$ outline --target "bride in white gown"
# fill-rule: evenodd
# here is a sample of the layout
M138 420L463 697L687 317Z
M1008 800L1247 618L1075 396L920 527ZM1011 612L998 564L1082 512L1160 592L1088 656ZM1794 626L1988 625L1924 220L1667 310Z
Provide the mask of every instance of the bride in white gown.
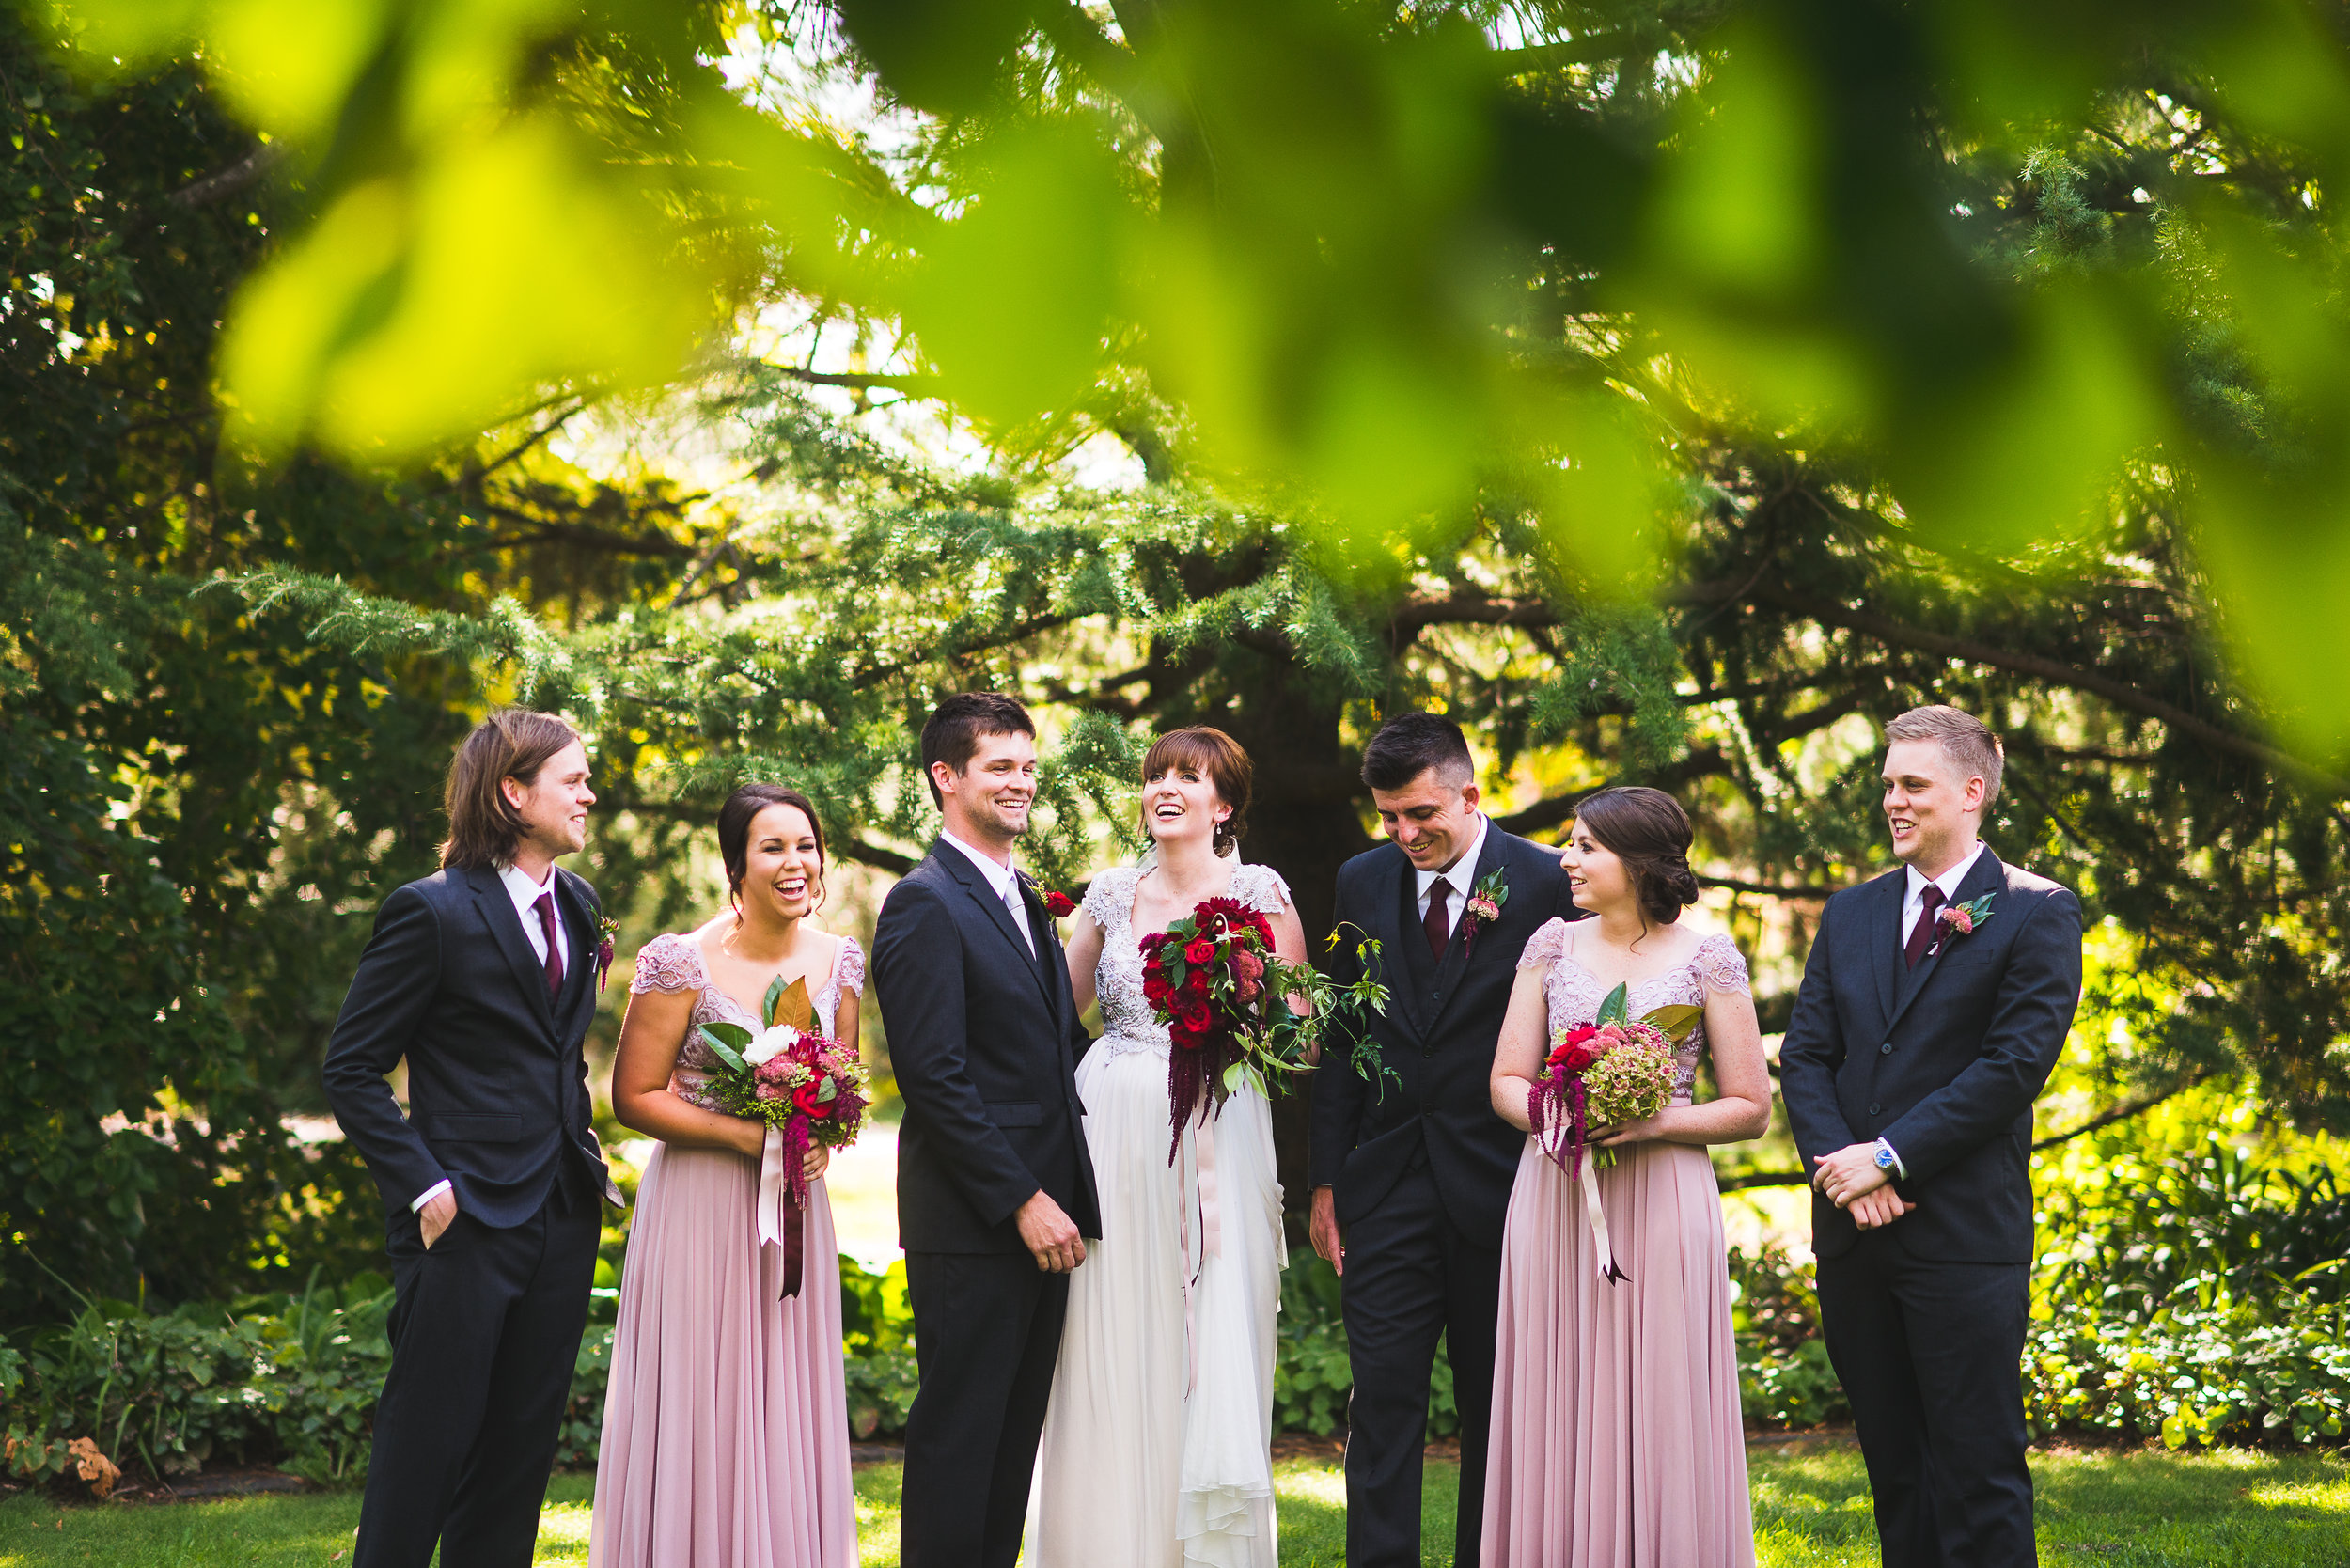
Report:
M1304 963L1303 931L1282 878L1266 868L1241 863L1234 849L1248 799L1250 766L1245 750L1219 730L1198 727L1160 737L1144 760L1143 817L1157 847L1142 864L1107 870L1091 884L1067 949L1079 1010L1099 994L1104 1032L1082 1058L1076 1074L1105 1232L1074 1273L1038 1466L1026 1560L1036 1568L1273 1568L1277 1557L1269 1451L1279 1271L1287 1265L1270 1115L1263 1089L1244 1074L1213 1121L1187 1124L1170 1167L1169 1036L1143 997L1139 936L1165 930L1210 897L1231 897L1268 916L1281 959Z

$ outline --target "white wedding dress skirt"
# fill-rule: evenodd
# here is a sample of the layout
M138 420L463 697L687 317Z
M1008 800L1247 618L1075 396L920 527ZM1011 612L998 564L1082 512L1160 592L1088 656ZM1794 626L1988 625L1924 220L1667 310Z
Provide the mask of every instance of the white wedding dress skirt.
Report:
M1099 982L1106 1031L1081 1061L1076 1074L1105 1231L1074 1272L1032 1498L1026 1561L1033 1568L1274 1568L1278 1557L1269 1452L1279 1274L1286 1262L1269 1106L1261 1089L1246 1082L1227 1099L1209 1134L1217 1245L1205 1251L1198 1126L1186 1129L1179 1159L1170 1167L1167 1038L1140 999L1140 964L1129 924L1136 867L1097 878L1085 906L1106 932ZM1232 897L1277 909L1287 890L1271 871L1245 865L1234 871Z

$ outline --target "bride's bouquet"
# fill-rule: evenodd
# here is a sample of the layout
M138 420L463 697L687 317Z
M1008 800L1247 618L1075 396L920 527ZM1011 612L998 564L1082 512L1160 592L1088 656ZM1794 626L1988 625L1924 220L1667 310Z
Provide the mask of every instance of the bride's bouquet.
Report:
M1219 898L1200 902L1191 916L1137 941L1144 964L1143 997L1170 1033L1169 1085L1172 1128L1170 1165L1180 1148L1182 1130L1207 1108L1212 1115L1246 1075L1264 1084L1305 1070L1334 1019L1360 1008L1385 1012L1386 988L1367 978L1339 988L1308 964L1292 964L1277 956L1271 926L1263 915L1232 899ZM1381 1070L1376 1048L1363 1029L1349 1043L1355 1066L1373 1080ZM1308 1001L1302 1015L1288 1006L1292 996Z
M1528 1103L1528 1118L1544 1152L1573 1178L1579 1178L1590 1127L1620 1125L1654 1116L1669 1103L1679 1070L1672 1044L1693 1027L1703 1010L1686 1005L1657 1009L1637 1021L1628 1019L1627 985L1620 983L1604 1000L1592 1024L1555 1028L1552 1048L1536 1075ZM1601 1146L1588 1151L1594 1168L1606 1168L1616 1163L1616 1150Z

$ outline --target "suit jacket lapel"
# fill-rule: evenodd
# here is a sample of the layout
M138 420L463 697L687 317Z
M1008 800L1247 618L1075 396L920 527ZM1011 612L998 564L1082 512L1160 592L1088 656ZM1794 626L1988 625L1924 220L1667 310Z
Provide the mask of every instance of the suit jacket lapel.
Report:
M583 1004L592 1012L595 998L594 965L599 940L595 917L572 877L558 870L556 880L562 894L566 973L558 1010L561 1038L568 1041Z
M1940 938L1903 978L1888 1025L1888 1032L1924 988L1950 944L1947 936ZM2002 866L1986 845L1960 885L1954 902L1963 902L1997 889L2001 883ZM1902 881L1905 897L1906 878Z
M496 870L474 867L465 873L478 910L517 982L552 1037L555 1020L554 1010L546 994L543 964L538 960L522 927L519 915Z
M1399 1016L1415 1041L1424 1039L1429 1027L1428 998L1438 964L1427 953L1422 930L1417 919L1417 871L1407 857L1398 851L1402 877L1383 902L1385 918L1390 928L1383 952L1394 955L1391 962L1400 985L1390 983L1390 1016ZM1400 992L1401 1010L1393 1005Z
M1470 939L1473 927L1467 916L1465 898L1435 977L1436 1002L1429 1024L1432 1030L1439 1022L1459 989L1462 972L1472 960L1476 944ZM1501 867L1505 854L1502 831L1488 820L1479 857L1473 870L1471 889Z
M1042 965L1021 935L1009 907L968 856L941 839L933 843L932 856L961 883L967 893L980 905L1013 953L1036 980L1052 1005L1051 987L1046 983Z
M1907 976L1903 958L1902 913L1906 896L1907 873L1904 868L1878 880L1883 891L1872 903L1866 938L1881 1010L1888 1029L1895 1012L1897 991Z

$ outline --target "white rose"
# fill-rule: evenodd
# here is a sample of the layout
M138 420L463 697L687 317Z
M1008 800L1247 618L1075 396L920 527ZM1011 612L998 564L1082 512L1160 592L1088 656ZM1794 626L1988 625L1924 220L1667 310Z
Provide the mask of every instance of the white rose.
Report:
M788 1025L777 1025L760 1033L741 1053L744 1060L753 1067L761 1066L780 1053L797 1043L802 1032Z

